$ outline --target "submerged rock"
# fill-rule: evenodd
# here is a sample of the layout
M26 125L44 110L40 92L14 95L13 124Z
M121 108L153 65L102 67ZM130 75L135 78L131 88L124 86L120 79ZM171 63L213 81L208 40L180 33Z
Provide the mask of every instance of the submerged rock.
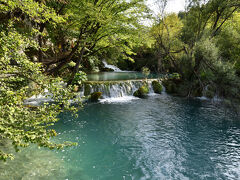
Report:
M5 162L1 162L0 169L1 169L0 174L0 180L6 180L15 179L13 180L19 179L26 180L49 179L54 180L61 179L66 176L67 170L64 166L64 162L61 158L55 151L51 151L45 148L39 149L32 145L27 148L22 148L17 154L11 141L2 139L0 141L0 147L4 152L12 154L16 157L12 160L8 160Z
M91 94L89 100L91 102L97 102L102 95L102 92L94 92L92 93Z
M157 81L153 81L152 83L153 91L156 93L161 94L163 89L161 84Z
M135 91L133 95L136 97L142 98L146 96L149 92L149 89L147 85L145 85L141 86L137 91Z

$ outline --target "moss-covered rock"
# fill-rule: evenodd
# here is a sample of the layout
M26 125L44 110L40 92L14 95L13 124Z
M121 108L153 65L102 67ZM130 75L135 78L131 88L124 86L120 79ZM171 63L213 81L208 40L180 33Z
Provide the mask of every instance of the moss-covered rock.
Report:
M102 92L94 92L92 93L91 94L89 100L91 102L97 102L102 95Z
M152 84L153 89L155 93L161 94L161 93L163 89L161 84L157 81L153 81Z
M137 91L134 92L133 96L138 97L140 97L140 93L138 89Z
M149 93L149 89L147 85L144 85L139 88L139 89L142 94L146 94Z
M147 85L145 85L141 86L137 91L135 91L133 95L136 97L142 98L146 96L149 92L149 89Z

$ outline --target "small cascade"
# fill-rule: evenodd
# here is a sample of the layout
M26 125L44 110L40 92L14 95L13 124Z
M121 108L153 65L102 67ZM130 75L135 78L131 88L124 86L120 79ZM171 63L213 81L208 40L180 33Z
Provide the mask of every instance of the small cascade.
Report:
M112 81L89 81L85 82L79 90L78 95L78 96L83 97L87 97L82 99L87 101L88 96L92 93L97 92L101 92L102 94L101 101L104 102L106 101L111 102L115 102L128 101L133 99L137 99L137 98L133 96L134 92L138 90L139 88L147 83L149 88L149 95L155 95L152 85L153 80L154 81L158 81L161 83L159 79L151 79L145 80L141 79L143 80L134 80ZM52 102L52 96L46 89L44 93L45 94L40 94L36 96L33 96L23 102L27 105L37 106L40 105L45 102ZM164 94L164 89L163 92Z
M54 101L52 99L52 94L47 91L49 90L45 89L43 93L44 94L35 95L25 100L24 103L25 105L38 106L45 102L50 102Z
M85 96L90 94L94 92L102 92L102 97L103 99L112 98L118 98L123 97L132 96L135 91L139 89L142 85L144 85L146 81L149 87L149 93L150 95L155 93L154 92L152 86L152 82L158 80L156 79L150 79L146 80L135 80L115 81L89 81L85 83L81 89L80 94L80 96L85 95Z
M116 72L122 72L122 70L117 67L116 66L107 64L107 62L105 61L103 61L104 67L107 68L114 70Z

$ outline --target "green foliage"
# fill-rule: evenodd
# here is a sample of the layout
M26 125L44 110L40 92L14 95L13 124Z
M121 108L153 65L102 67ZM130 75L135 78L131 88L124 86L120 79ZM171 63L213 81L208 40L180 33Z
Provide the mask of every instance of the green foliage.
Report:
M216 91L215 87L211 86L207 86L207 89L205 93L206 97L211 98L213 98L215 96L216 92Z
M179 41L180 34L182 29L183 25L182 21L178 18L177 14L173 13L166 15L159 23L157 20L157 24L153 25L151 32L152 35L156 41L156 46L160 46L160 47L166 44L168 44L172 50L179 47L181 45L181 41Z
M146 96L149 92L149 88L147 84L144 84L146 85L142 85L137 91L135 91L133 95L136 97L142 98Z
M78 87L86 80L86 74L79 70L83 63L84 69L97 72L103 58L115 65L117 60L124 66L131 65L133 69L142 70L145 77L149 75L150 69L155 71L169 73L175 72L163 83L168 93L177 93L183 95L199 96L206 87L214 87L205 94L210 97L216 94L239 101L240 79L240 27L239 2L235 0L230 1L220 0L203 1L199 0L190 1L187 11L179 14L168 14L157 19L151 29L141 25L141 20L148 16L148 9L142 0L108 0L104 1L82 0L61 1L49 0L45 1L25 0L2 0L0 8L0 120L0 139L9 139L17 151L22 147L26 147L32 143L52 149L70 145L72 143L58 144L52 143L49 139L57 134L50 126L58 120L56 115L65 110L77 111L70 103L75 97L74 91L78 91ZM26 100L31 96L40 94L50 97L54 103L47 103L37 107L31 107L25 104ZM149 92L148 85L143 85L133 94L138 97L143 97ZM91 94L90 101L96 101L102 96L101 91ZM0 149L0 159L12 158L12 155L8 154ZM156 92L161 92L161 84L153 83ZM72 85L66 87L62 79L56 76L60 75ZM90 85L85 85L85 95L90 95ZM45 74L45 72L52 74L55 78ZM138 59L137 64L134 64L134 58Z
M87 80L87 76L85 72L79 71L80 72L76 73L72 82L72 85L81 85L83 81L86 81Z
M164 79L163 84L166 89L166 92L172 94L177 93L178 89L177 90L177 86L175 82L171 80L165 80Z
M69 63L68 62L68 66L71 67L75 67L76 63L72 61Z
M45 5L45 3L38 2L33 0L23 0L25 1L19 0L3 0L1 1L0 12L7 13L8 12L12 13L15 11L23 13L25 15L35 22L38 23L43 23L48 21L53 20L53 22L64 22L64 19L56 14L54 10L51 8ZM18 18L17 16L16 19L17 20L21 20L17 18Z
M96 56L91 56L87 58L87 62L88 66L87 64L88 70L89 70L93 72L97 72L100 70L98 68L101 62L99 60Z
M161 94L163 89L161 84L157 81L153 81L152 84L153 89L155 93Z
M200 41L196 43L194 51L194 58L195 60L194 65L201 62L206 63L210 63L210 64L219 60L219 51L214 42L207 38L208 39L203 39Z
M76 0L71 1L59 1L52 3L47 3L50 7L54 7L57 13L61 10L61 17L67 18L66 23L58 23L56 28L50 24L47 24L45 30L47 30L48 41L51 40L54 44L54 48L45 44L45 48L50 52L51 58L45 57L46 61L51 61L48 70L50 74L58 75L62 68L71 61L76 63L74 68L69 67L65 69L63 75L71 73L69 85L78 71L81 64L85 71L99 71L99 66L101 66L101 60L104 59L114 61L121 59L128 60L133 62L132 56L134 55L134 47L138 46L144 42L141 33L145 30L144 26L140 23L140 19L145 18L148 10L147 6L144 4L145 0L112 0L100 1L86 0L82 1Z
M84 84L84 96L86 96L90 95L91 91L91 86L88 84Z
M217 42L216 42L220 52L221 56L225 62L229 62L233 64L235 64L235 68L237 72L238 75L240 75L240 55L239 57L240 51L240 47L239 43L240 39L240 32L239 34L240 28L239 24L240 22L240 15L239 13L235 13L231 21L226 23L219 35L216 39Z
M150 72L149 68L145 67L143 67L142 70L143 75L147 78L149 76Z
M157 71L169 73L176 72L179 74L174 77L169 76L169 79L163 82L167 92L171 93L175 93L179 95L192 96L200 96L204 94L210 97L214 95L218 95L222 97L239 100L239 91L240 71L239 50L240 28L239 23L240 19L239 12L239 3L235 1L215 0L207 1L196 0L192 1L188 1L186 12L180 12L178 16L172 14L163 16L157 19L151 29L151 33L155 40L156 62L159 65ZM216 91L203 92L208 86L214 87Z
M161 19L156 21L156 24L154 24L151 30L151 35L155 40L155 54L157 61L157 66L158 72L162 72L167 70L165 69L168 69L177 68L175 60L175 58L179 58L183 49L183 44L181 40L180 41L181 32L183 25L183 23L174 12L165 16ZM179 54L177 53L171 53L174 52L179 52Z
M93 46L103 52L107 49L112 49L117 48L119 53L123 51L122 55L129 55L133 54L132 49L133 46L138 39L138 31L141 26L138 22L139 19L136 17L141 17L146 7L142 0L126 1L120 1L108 0L103 2L101 1L90 1L92 0L81 1L75 0L68 4L69 23L68 24L69 27L65 27L66 29L70 29L70 33L72 37L77 38L79 37L79 32L83 33L82 34L81 39L87 43L89 52L94 51L91 46Z
M10 141L16 151L19 151L21 147L27 147L32 143L36 144L40 147L47 147L51 149L55 148L59 149L65 146L73 145L74 143L66 142L62 144L57 144L50 141L50 138L55 136L58 134L50 127L58 120L57 115L65 110L70 110L76 112L77 109L70 104L71 100L75 100L75 102L79 102L75 97L74 93L72 93L72 86L65 87L62 78L53 78L44 74L44 70L42 64L32 62L25 52L30 48L40 49L33 37L38 32L37 29L29 26L30 33L22 34L24 28L19 26L22 21L15 12L19 12L20 15L26 17L26 22L41 23L52 21L53 25L58 22L62 22L63 19L57 15L53 10L42 3L30 0L31 1L15 1L2 1L0 7L1 13L6 15L9 14L13 15L5 19L4 26L0 25L0 112L0 141ZM25 103L28 98L34 95L40 95L51 98L52 103L45 103L40 106L32 107ZM0 148L0 159L5 160L9 158L13 158L13 155L5 152Z
M180 74L178 73L173 73L171 74L170 74L168 78L171 80L180 80Z
M50 142L49 138L58 135L54 130L49 128L55 122L58 120L57 115L64 110L74 110L75 108L71 107L69 100L74 98L71 87L63 87L61 78L53 79L45 76L42 72L41 64L33 63L29 60L23 50L30 45L34 45L31 41L21 35L12 28L10 28L7 34L3 32L1 32L0 40L2 45L0 49L0 118L0 127L1 139L6 139L11 140L12 144L18 152L19 147L27 147L30 143L34 143L39 146L51 148L61 148L65 146L71 145L71 143L57 144ZM23 102L32 95L36 95L40 94L47 96L51 93L51 99L56 103L52 104L47 103L41 106L30 108ZM8 158L13 158L12 154L7 154L0 150L0 159L6 160ZM22 81L31 82L35 83L35 87L25 86L27 84L21 84ZM18 83L16 85L12 84L13 81ZM15 65L11 64L14 60ZM47 88L48 92L45 91ZM21 86L18 85L19 82Z

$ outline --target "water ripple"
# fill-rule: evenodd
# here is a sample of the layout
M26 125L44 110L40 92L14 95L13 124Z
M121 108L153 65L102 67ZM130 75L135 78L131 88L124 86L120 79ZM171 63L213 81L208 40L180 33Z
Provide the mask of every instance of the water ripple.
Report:
M220 106L216 107L208 101L195 100L172 97L164 94L160 95L151 96L145 99L136 99L123 103L109 102L90 104L79 112L79 118L70 117L68 113L61 114L60 121L55 127L59 134L56 140L58 142L65 140L77 141L79 145L76 147L72 147L56 153L64 162L64 169L66 179L77 180L157 180L176 180L174 179L187 180L229 179L231 180L240 179L240 119Z

